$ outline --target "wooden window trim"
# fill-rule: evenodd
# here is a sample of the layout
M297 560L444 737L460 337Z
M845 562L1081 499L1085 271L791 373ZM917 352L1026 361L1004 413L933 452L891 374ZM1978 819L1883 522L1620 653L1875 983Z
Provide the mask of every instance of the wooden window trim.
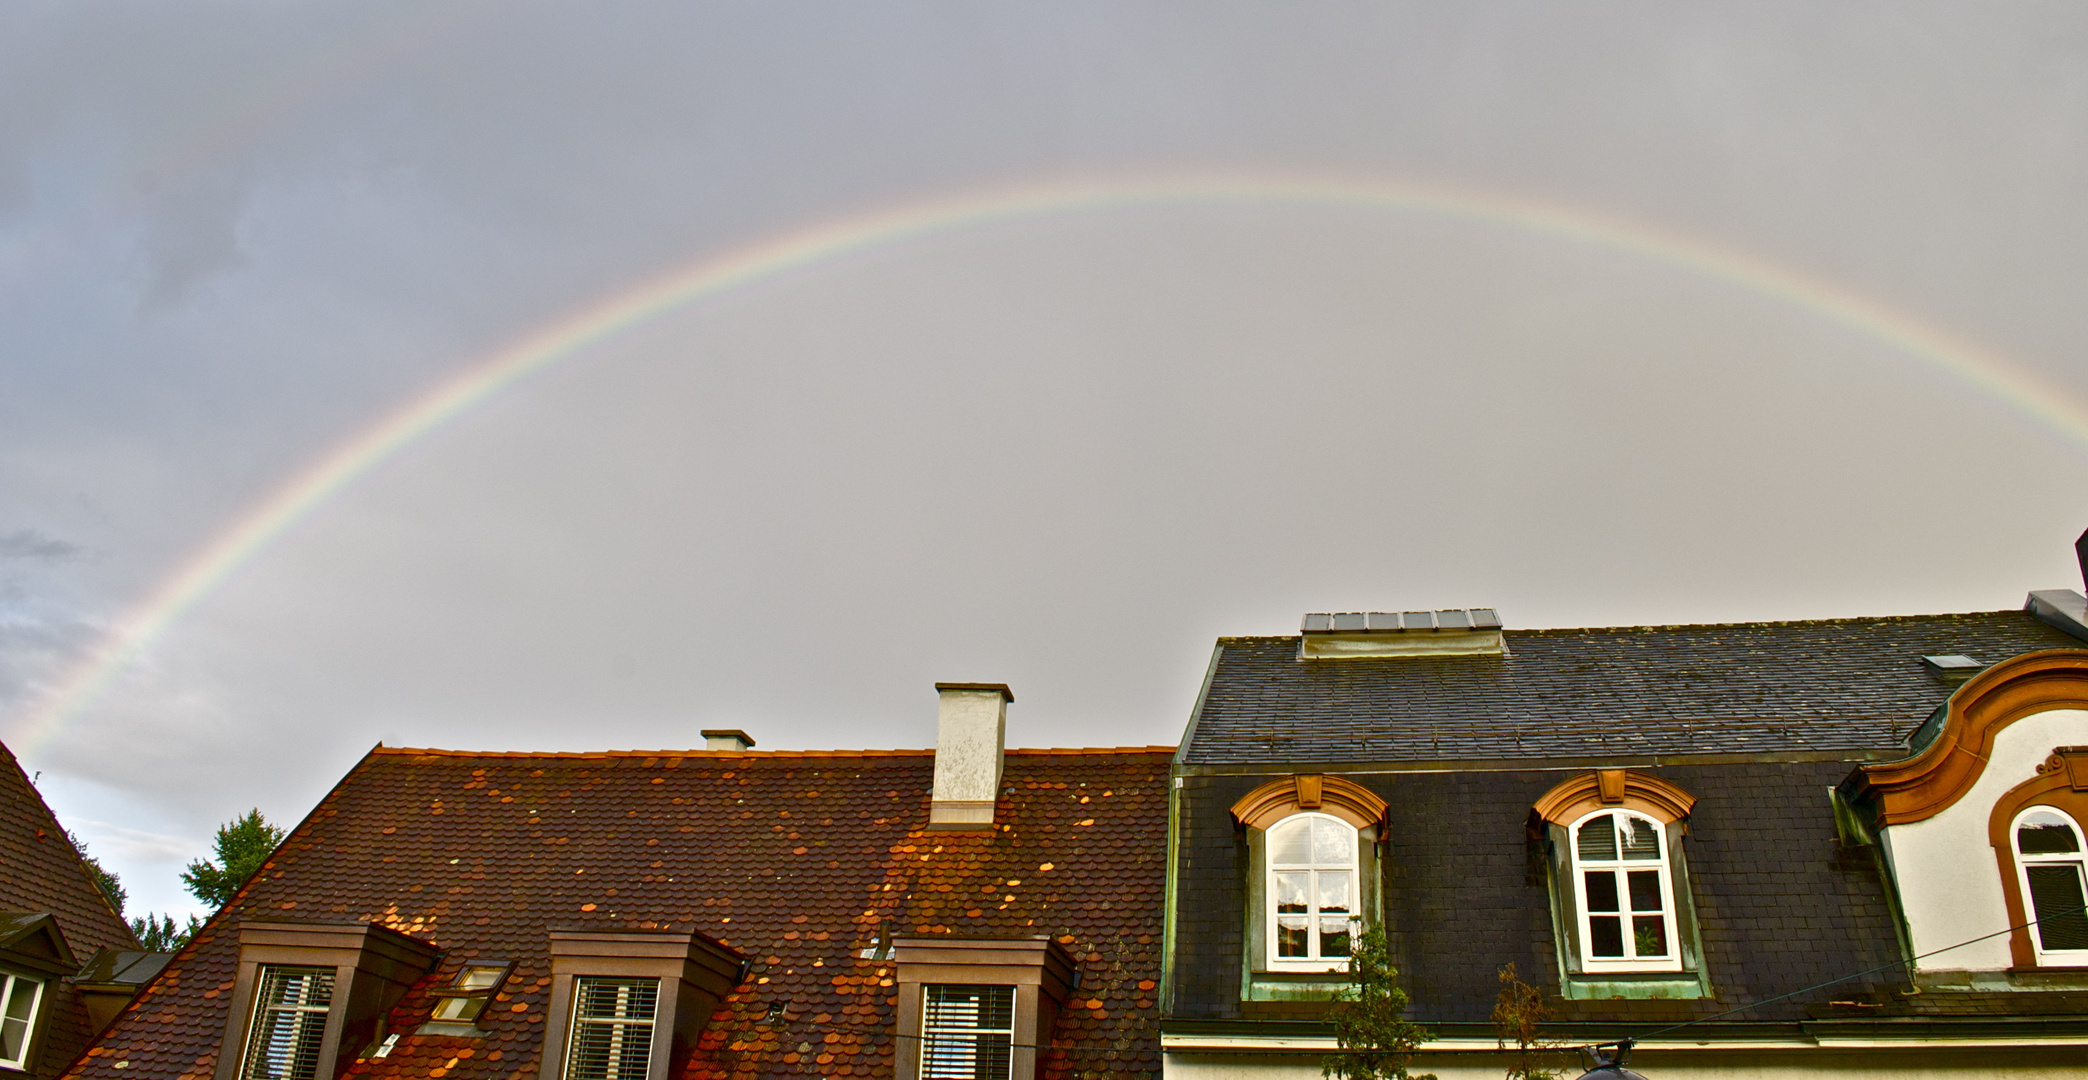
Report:
M1989 818L1989 841L1996 858L2010 927L2014 927L2009 936L2011 959L2016 970L2079 971L2085 966L2081 963L2041 964L2027 923L2033 917L2021 886L2023 874L2016 857L2012 825L2021 813L2035 806L2050 806L2065 813L2084 831L2083 839L2088 842L2088 747L2060 747L2037 767L2037 775L2003 794L1994 805Z
M333 968L336 981L314 1076L324 1080L338 1076L361 1048L381 1038L386 1015L401 995L433 967L441 952L436 946L375 923L317 923L282 921L249 921L239 927L240 954L230 1013L221 1042L214 1080L239 1080L253 1018L259 973L262 966Z
M924 1014L924 987L928 985L1007 985L1015 988L1014 1050L1010 1080L1033 1080L1037 1076L1038 1048L1050 1044L1061 1008L1075 987L1077 967L1072 957L1057 941L1040 936L996 939L900 937L895 942L898 994L895 1080L919 1080Z
M574 1025L575 987L578 977L654 978L661 984L648 1062L647 1080L665 1080L676 1075L719 1003L744 977L747 965L740 953L697 931L614 931L556 930L550 931L551 985L537 1075L541 1080L562 1080Z

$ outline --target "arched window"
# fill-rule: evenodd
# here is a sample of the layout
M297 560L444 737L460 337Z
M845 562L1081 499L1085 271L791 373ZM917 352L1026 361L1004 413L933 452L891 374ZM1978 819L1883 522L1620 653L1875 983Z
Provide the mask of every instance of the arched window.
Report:
M1644 814L1624 809L1605 809L1580 817L1568 828L1572 846L1572 870L1584 970L1592 972L1673 971L1681 969L1677 940L1674 896L1663 824Z
M2015 817L2010 830L2022 892L2035 925L2031 929L2039 964L2070 965L2088 964L2088 915L2081 910L2088 901L2088 878L2084 878L2084 855L2081 830L2073 818L2055 807L2039 805L2026 808Z
M1320 970L1347 963L1360 915L1357 828L1330 814L1307 812L1289 816L1267 829L1266 938L1271 969Z

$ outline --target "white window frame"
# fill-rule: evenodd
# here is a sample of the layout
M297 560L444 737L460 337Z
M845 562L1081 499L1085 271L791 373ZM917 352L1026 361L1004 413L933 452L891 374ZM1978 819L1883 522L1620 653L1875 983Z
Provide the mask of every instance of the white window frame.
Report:
M17 974L7 973L0 977L0 1010L13 1003L15 994L23 987L30 987L30 1003L22 1028L19 1057L14 1058L0 1057L0 1067L27 1071L35 1040L46 981ZM13 1023L14 1019L0 1012L0 1024Z
M1004 1036L1007 1041L999 1079L1012 1080L1016 1042L1016 987L1002 984L970 984L936 983L923 985L921 1043L918 1076L925 1080L994 1080L996 1074L990 1070L982 1076L977 1068L977 1042L981 1036ZM981 1025L937 1027L935 996L939 990L958 988L1005 991L1008 1005L1008 1025L1004 1028L988 1028ZM938 1044L945 1040L960 1045L969 1041L974 1067L966 1071L938 1068L935 1052Z
M627 1047L635 1034L642 1032L640 1043L646 1054L644 1066L633 1070L622 1056L611 1061L604 1080L642 1080L652 1073L655 1033L661 1017L664 987L661 979L629 976L598 976L576 975L573 981L570 1018L562 1071L566 1080L572 1080L578 1056L577 1042L583 1023L606 1024L619 1030ZM652 984L654 989L652 1015L648 1017L608 1018L582 1016L587 988L590 983Z
M1350 882L1349 913L1351 950L1362 924L1361 830L1339 816L1313 811L1300 811L1271 824L1263 833L1263 930L1267 970L1317 972L1347 970L1350 956L1321 957L1318 928L1322 915L1318 891L1318 874L1325 872L1346 871ZM1349 860L1344 864L1317 862L1277 865L1275 833L1279 830L1314 819L1324 820L1339 826L1351 836ZM1312 895L1305 915L1308 920L1308 954L1305 958L1279 956L1280 947L1277 874L1310 871L1313 876Z
M1607 806L1583 815L1566 826L1567 841L1582 970L1588 973L1677 972L1683 969L1682 948L1678 932L1676 894L1672 871L1672 857L1666 824L1644 813ZM1659 848L1653 860L1627 860L1622 857L1621 829L1617 859L1583 860L1579 844L1581 828L1590 821L1603 816L1644 822L1652 826ZM1632 932L1629 885L1625 872L1657 871L1667 954L1650 957L1637 956L1636 934ZM1617 876L1620 927L1626 956L1597 958L1593 952L1592 915L1587 901L1586 878L1590 872L1610 872Z
M2082 880L2084 895L2088 895L2088 837L2077 820L2065 811L2047 804L2037 804L2025 808L2016 815L2008 827L2007 840L2014 858L2017 882L2026 920L2037 920L2044 916L2037 910L2028 875L2031 866L2072 865ZM2018 831L2025 819L2035 813L2049 813L2062 819L2073 831L2077 850L2071 853L2027 854L2021 851ZM2088 966L2088 949L2060 950L2046 949L2043 944L2043 925L2030 926L2032 946L2039 966Z

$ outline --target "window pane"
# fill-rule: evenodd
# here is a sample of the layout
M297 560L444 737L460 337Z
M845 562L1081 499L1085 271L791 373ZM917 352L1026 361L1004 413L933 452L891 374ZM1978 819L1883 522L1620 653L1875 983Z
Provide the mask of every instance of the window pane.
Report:
M2054 865L2033 865L2026 867L2042 948L2048 951L2057 950L2088 949L2088 917L2080 909L2084 903L2080 864L2067 863Z
M1668 953L1668 948L1663 917L1657 915L1634 917L1633 922L1635 955L1640 958L1665 957Z
M2081 849L2073 827L2057 814L2045 811L2034 811L2025 816L2017 830L2016 839L2018 850L2024 854L2051 854L2076 852Z
M1589 912L1618 912L1619 908L1616 876L1613 871L1590 871L1584 873L1585 891Z
M1336 912L1345 913L1353 911L1351 896L1351 875L1344 871L1317 873L1319 891L1319 911L1326 913Z
M1650 860L1659 858L1659 843L1658 828L1651 822L1638 818L1626 818L1627 825L1623 857L1632 860Z
M1617 843L1611 815L1606 814L1586 822L1579 828L1577 844L1580 858L1584 860L1611 860L1617 858Z
M1286 820L1268 832L1270 856L1272 863L1282 865L1305 865L1311 862L1311 819L1299 817Z
M1281 916L1277 921L1277 956L1289 958L1304 958L1308 956L1308 936L1309 918L1301 916Z
M442 997L431 1018L440 1021L474 1021L487 1003L487 999L483 997Z
M1320 865L1340 865L1350 863L1355 858L1356 832L1341 822L1323 818L1314 818L1313 823L1313 861Z
M1287 871L1273 874L1276 910L1280 913L1309 911L1309 871Z
M1602 958L1620 958L1624 955L1622 943L1621 920L1616 916L1593 916L1589 919L1591 956Z
M40 984L34 981L17 977L0 977L0 982L7 995L4 1005L4 1014L0 1014L0 1059L21 1064L26 1051L35 1000Z
M1658 871L1632 871L1627 874L1627 884L1632 911L1640 913L1664 911L1665 906L1661 892Z
M469 966L462 970L454 984L457 989L468 990L482 990L489 989L497 983L504 971L504 967L494 966Z
M1320 956L1328 958L1350 956L1351 928L1351 920L1345 917L1335 918L1322 917L1320 921Z

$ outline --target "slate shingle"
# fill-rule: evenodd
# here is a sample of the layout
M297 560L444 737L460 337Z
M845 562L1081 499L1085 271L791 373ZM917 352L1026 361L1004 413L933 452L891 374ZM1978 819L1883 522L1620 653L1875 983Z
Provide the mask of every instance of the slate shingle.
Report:
M1897 747L1952 690L1924 670L1921 655L1963 653L1989 663L2039 649L2084 647L2082 642L2018 610L1967 614L1720 625L1509 631L1506 656L1299 661L1297 636L1225 638L1183 761L1194 767L1272 762L1345 762L1877 750Z

